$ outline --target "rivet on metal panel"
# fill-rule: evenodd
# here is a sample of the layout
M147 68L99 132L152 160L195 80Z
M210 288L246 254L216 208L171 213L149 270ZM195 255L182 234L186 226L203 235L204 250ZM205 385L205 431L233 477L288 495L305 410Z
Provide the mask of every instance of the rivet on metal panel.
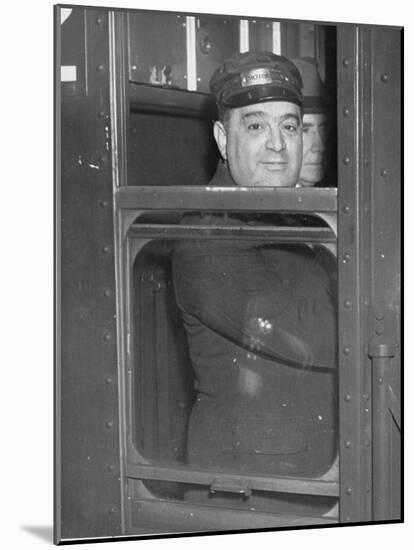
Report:
M381 76L381 81L385 83L388 82L389 77L388 76L386 73L383 73Z
M99 25L101 25L103 21L103 18L99 16L98 18L97 16L96 23Z
M342 63L345 68L347 68L348 67L350 63L349 59L344 59Z
M106 208L108 205L108 201L104 200L101 200L99 204L100 204L101 208Z
M301 203L302 201L303 203L303 197L302 196L298 196L297 198L297 202Z
M201 82L201 77L197 77L197 82Z
M370 447L371 443L370 439L366 438L368 439L365 439L364 443L366 447Z
M108 511L109 514L113 514L116 513L116 508L115 506L111 506Z
M137 66L136 65L132 65L131 68L131 70L136 71L137 70Z
M113 377L109 376L107 378L106 376L105 383L108 384L112 384L113 382Z
M388 173L387 170L383 169L380 172L380 173L383 178L387 177Z
M381 325L376 326L375 331L375 333L379 336L383 335L385 331L384 327L381 323Z
M343 354L345 355L349 355L351 350L350 349L349 347L344 347L343 350Z
M347 440L344 444L345 448L350 448L351 446L351 441Z
M112 292L110 288L105 288L103 292L103 296L107 298L111 296L112 294Z
M105 67L103 66L105 65L100 64L96 67L97 71L102 72L103 72Z
M113 472L115 471L115 465L111 464L110 463L107 467L107 470L112 473Z
M368 401L370 400L370 395L366 393L364 393L363 396L364 399Z
M343 164L345 165L349 165L351 161L350 157L346 156L344 156L343 159Z
M351 255L349 253L345 253L343 256L343 263L347 263L351 258Z
M345 300L344 304L345 308L348 308L348 310L351 306L351 302L349 300Z
M378 378L378 383L381 384L383 383L383 378L381 377Z
M351 400L351 396L348 392L346 395L345 393L344 399L346 402L350 402Z
M106 156L104 155L102 155L99 159L100 164L104 164L106 161Z
M353 492L352 488L348 487L347 489L346 487L345 494L349 496L353 494Z
M114 421L112 420L110 420L106 422L106 427L109 429L113 428L114 424Z
M99 110L98 115L100 118L104 118L106 117L106 113L102 108L101 110Z
M109 332L105 332L103 335L103 340L107 342L111 340L111 334Z
M343 110L343 114L344 116L348 116L350 113L350 111L346 106Z
M350 206L346 205L344 205L342 209L343 212L345 213L349 213L350 211Z
M111 247L108 245L104 245L102 248L102 252L105 254L109 254L111 250Z

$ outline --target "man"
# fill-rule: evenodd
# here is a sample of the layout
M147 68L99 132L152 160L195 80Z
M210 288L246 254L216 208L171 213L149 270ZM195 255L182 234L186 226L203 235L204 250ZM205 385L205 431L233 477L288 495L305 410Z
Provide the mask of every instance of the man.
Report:
M302 162L299 179L295 187L329 186L326 181L327 165L328 103L325 89L318 71L316 60L310 57L292 59L302 76L304 98L303 107L303 145ZM323 219L337 235L337 217L324 213L320 213L319 218ZM320 224L314 217L304 216L302 219L303 223ZM330 243L327 248L336 256L336 244ZM326 257L328 262L333 258Z
M205 238L200 240L184 239L174 245L173 274L177 303L182 312L192 364L195 372L197 397L190 418L187 447L187 460L190 465L239 474L318 476L323 474L334 460L336 445L336 356L335 291L329 276L318 262L314 250L305 245L285 246L270 242ZM233 56L216 71L211 80L211 89L217 100L220 120L214 123L214 134L222 159L211 182L211 186L272 187L294 187L300 171L302 152L302 81L296 67L284 57L267 52L249 52ZM276 511L304 513L329 509L330 500L293 495L256 494L240 496L235 486L211 494L204 487L190 491L187 497L201 502ZM192 213L185 216L182 223L193 225L240 227L269 224L269 219L253 214Z
M300 72L304 86L303 92L304 96L303 137L303 156L299 179L297 186L302 187L314 186L321 183L325 177L327 164L326 153L327 127L327 108L325 95L323 85L317 68L316 61L312 58L306 57L292 60Z

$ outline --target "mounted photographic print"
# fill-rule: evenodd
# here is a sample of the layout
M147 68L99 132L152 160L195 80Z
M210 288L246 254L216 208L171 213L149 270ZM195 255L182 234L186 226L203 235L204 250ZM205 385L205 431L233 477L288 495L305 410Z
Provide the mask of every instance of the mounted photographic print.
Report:
M55 543L286 529L403 521L401 494L401 335L400 331L401 197L402 27L278 19L277 6L272 18L55 5L56 241Z

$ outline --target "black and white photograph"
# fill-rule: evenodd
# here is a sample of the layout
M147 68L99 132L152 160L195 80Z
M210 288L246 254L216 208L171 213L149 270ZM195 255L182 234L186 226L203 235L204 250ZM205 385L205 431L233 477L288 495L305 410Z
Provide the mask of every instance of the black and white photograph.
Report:
M56 541L100 537L215 532L401 520L400 271L402 28L144 10L103 9L61 5L55 8L57 81L57 177L56 230L58 251L57 308Z
M267 544L349 547L352 533L364 544L397 540L406 527L405 431L403 317L404 279L403 266L404 148L405 16L381 19L357 12L336 18L323 9L282 11L278 6L193 5L114 1L48 5L52 100L49 104L50 182L45 190L39 175L30 184L40 187L36 201L49 211L18 216L27 236L49 215L48 323L47 385L40 358L32 357L30 390L37 393L36 370L49 398L47 411L41 408L42 391L28 401L25 416L29 449L46 467L38 469L23 452L18 475L32 476L38 490L25 481L32 509L46 469L48 525L22 518L20 530L41 545L90 544L186 545ZM20 348L31 347L43 322L32 317L30 341L20 335ZM23 76L27 94L41 83L31 66ZM37 273L36 245L30 245L24 271ZM37 426L49 428L49 443L36 442ZM37 109L27 96L26 108Z

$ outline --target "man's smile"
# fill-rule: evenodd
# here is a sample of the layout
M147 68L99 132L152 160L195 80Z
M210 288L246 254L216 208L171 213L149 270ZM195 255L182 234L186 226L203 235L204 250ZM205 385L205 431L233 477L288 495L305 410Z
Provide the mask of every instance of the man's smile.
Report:
M285 161L263 161L260 163L266 170L271 171L282 171L286 169L288 165L289 164Z

